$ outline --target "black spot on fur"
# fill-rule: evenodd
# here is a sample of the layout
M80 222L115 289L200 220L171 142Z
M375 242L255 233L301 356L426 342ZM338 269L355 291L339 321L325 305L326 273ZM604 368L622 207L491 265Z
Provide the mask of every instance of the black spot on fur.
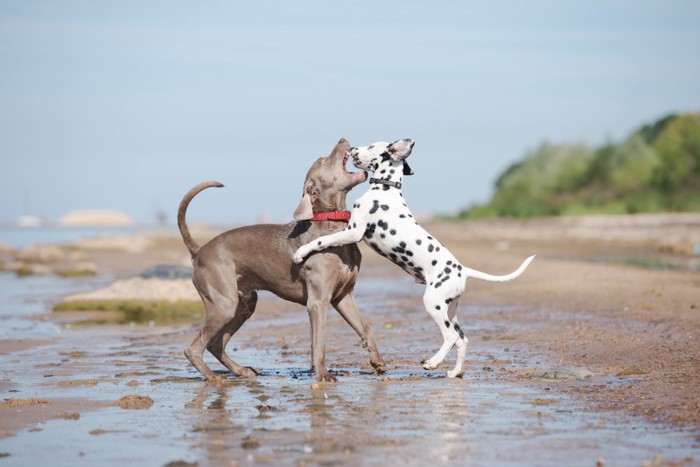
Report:
M401 218L405 218L406 217L405 214L400 214L399 217Z
M389 210L389 206L385 204L383 204L380 206L382 210L386 211Z
M447 320L445 320L444 323L447 329L448 328L449 330L450 326L450 322Z
M459 334L460 336L460 338L464 339L464 334L459 325L455 323L454 328Z
M448 267L446 267L445 266L444 271L446 274L450 274L452 270Z
M433 260L431 264L434 266L439 262L437 260Z
M448 265L448 266L452 264L452 260L448 260L446 264Z
M455 298L447 298L445 301L445 303L449 305L454 299Z
M434 248L435 247L431 244L428 245L428 250L429 252L433 252Z
M318 242L317 242L318 247L319 246L323 243L319 240Z
M373 205L369 212L371 214L372 214L376 213L379 208L379 203L377 200L373 200Z
M396 235L396 233L397 233L395 229L391 229L389 233L392 235Z
M380 219L377 223L378 227L382 228L382 229L386 230L388 229L388 225L385 221Z
M417 245L421 245L422 241L421 239L416 239L416 243Z
M376 228L376 224L372 223L373 224L368 223L365 232L365 238L370 239L372 238L375 232Z

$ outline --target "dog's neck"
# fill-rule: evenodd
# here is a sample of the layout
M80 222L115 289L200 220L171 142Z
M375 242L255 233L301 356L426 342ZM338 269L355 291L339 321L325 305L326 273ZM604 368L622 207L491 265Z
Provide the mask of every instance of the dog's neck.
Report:
M379 166L370 179L370 183L374 185L373 190L387 190L393 187L401 190L403 179L403 174L402 165L396 165L388 163L384 163Z
M312 207L314 213L319 212L344 211L347 210L346 203L346 192L339 192L329 196L324 196L314 201Z

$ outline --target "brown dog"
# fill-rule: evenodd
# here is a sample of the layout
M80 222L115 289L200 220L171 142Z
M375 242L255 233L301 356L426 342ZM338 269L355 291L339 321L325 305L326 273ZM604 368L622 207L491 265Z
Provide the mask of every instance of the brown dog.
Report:
M225 352L225 347L232 336L254 312L257 300L257 290L267 290L288 301L306 305L311 320L312 366L318 381L337 381L325 366L325 329L328 305L332 305L359 335L363 345L370 353L370 362L379 374L386 370L370 328L356 307L353 291L361 260L360 251L355 244L329 249L310 258L301 266L293 263L292 256L297 248L320 236L343 230L347 223L333 220L308 221L314 214L346 210L346 196L350 189L366 180L367 174L363 172L349 173L346 169L348 142L342 138L329 156L318 159L308 171L304 185L302 200L294 215L298 221L283 225L260 224L234 229L221 234L201 247L194 241L185 222L186 209L195 195L207 188L224 186L216 182L205 182L196 186L185 195L178 210L178 225L184 242L192 256L194 284L204 303L206 312L203 327L184 353L190 362L209 380L223 378L204 363L203 354L206 347L226 368L239 376L253 376L257 374L253 369L236 364ZM335 216L320 214L322 218Z

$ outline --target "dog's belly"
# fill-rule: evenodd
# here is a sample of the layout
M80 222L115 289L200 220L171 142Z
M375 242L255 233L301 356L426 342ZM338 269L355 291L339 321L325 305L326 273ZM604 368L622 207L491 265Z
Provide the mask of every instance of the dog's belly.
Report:
M408 273L421 283L425 283L426 279L431 280L446 269L462 267L450 252L438 241L412 220L395 219L386 221L373 219L367 226L364 239L367 244L379 254L389 259Z
M394 220L373 219L372 222L368 222L364 237L365 242L374 250L381 255L387 258L411 275L419 282L424 283L426 271L429 267L429 262L425 256L428 247L427 232L411 221L411 223ZM429 248L434 251L434 245ZM404 234L408 232L408 237Z

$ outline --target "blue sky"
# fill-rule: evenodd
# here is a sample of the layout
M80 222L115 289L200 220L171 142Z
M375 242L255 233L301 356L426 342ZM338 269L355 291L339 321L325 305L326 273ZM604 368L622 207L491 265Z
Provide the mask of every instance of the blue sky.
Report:
M190 207L190 219L224 223L253 223L264 217L275 222L289 221L300 197L305 171L316 158L327 154L341 136L355 145L409 137L417 141L410 161L416 175L407 180L403 193L414 213L452 213L491 196L494 180L505 168L543 141L600 143L623 138L639 126L673 112L700 111L700 4L692 1L444 1L250 2L228 1L107 1L0 0L0 224L26 213L57 219L72 209L121 209L137 221L153 221L156 208L165 209L172 221L182 194L199 181L216 179L227 187L203 193ZM359 186L349 195L352 201L367 187Z

